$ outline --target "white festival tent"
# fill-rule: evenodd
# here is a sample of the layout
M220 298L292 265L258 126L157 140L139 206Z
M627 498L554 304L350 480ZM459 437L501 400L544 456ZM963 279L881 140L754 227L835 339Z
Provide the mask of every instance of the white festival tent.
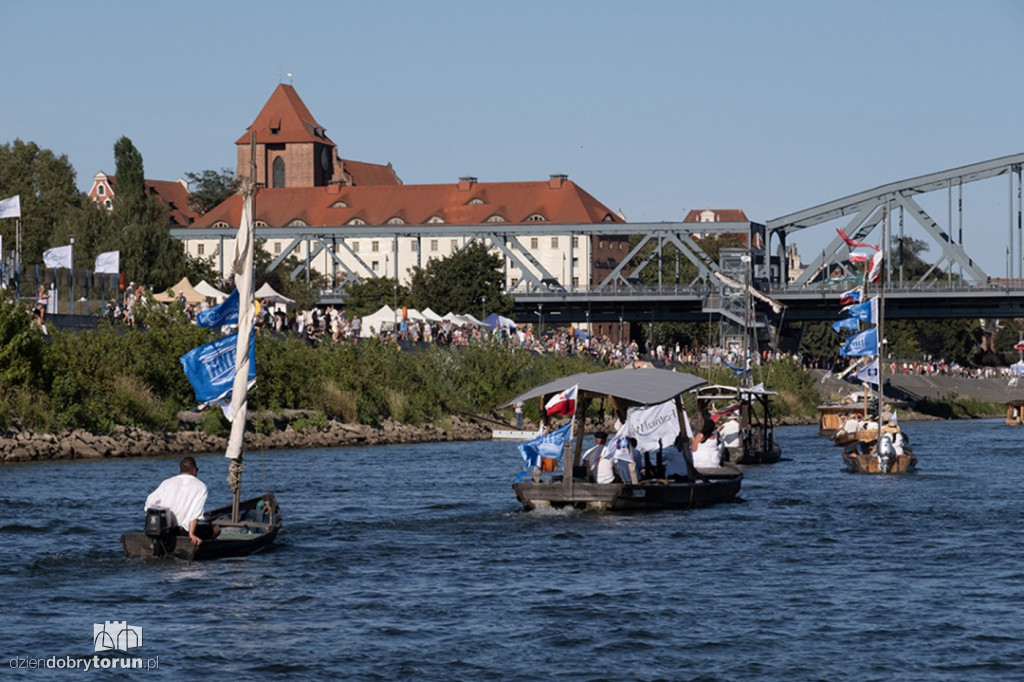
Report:
M295 301L280 294L273 289L269 283L264 283L254 295L257 300L288 305L295 305Z
M444 319L430 308L429 307L421 311L424 318L428 321L432 323L440 322Z
M364 316L361 320L360 337L365 338L369 338L375 336L385 329L391 329L395 322L396 318L396 312L386 304L384 306L372 314Z
M197 292L209 298L215 299L215 301L220 302L227 297L227 294L217 289L203 280L193 287Z

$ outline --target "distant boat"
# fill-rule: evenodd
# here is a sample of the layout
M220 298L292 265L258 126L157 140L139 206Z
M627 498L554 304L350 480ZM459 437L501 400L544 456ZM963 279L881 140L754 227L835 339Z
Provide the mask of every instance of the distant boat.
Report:
M782 446L775 440L773 419L771 413L770 399L778 393L764 389L763 385L746 388L722 385L709 385L697 389L695 396L698 409L703 418L710 418L720 425L721 438L725 441L725 453L722 460L734 464L766 464L781 460ZM737 436L734 446L730 446L727 429L723 432L722 422L728 425L731 420L735 420Z
M272 492L244 501L240 499L244 437L247 413L247 396L249 381L250 338L254 321L253 288L254 280L254 217L255 188L250 181L244 188L244 206L236 243L236 265L241 265L241 273L235 275L238 295L238 330L235 352L235 371L231 398L232 426L226 454L230 460L229 479L233 494L232 504L209 512L204 516L210 523L220 528L220 534L195 546L188 536L178 536L176 527L160 521L163 516L150 510L143 530L124 533L121 538L125 555L132 558L171 557L188 560L202 560L244 556L266 549L275 540L282 525L281 511ZM255 165L253 161L251 177L255 178Z
M577 396L568 438L559 455L562 463L561 469L543 466L524 471L512 487L518 499L526 511L542 507L569 507L602 510L648 510L694 508L734 500L739 492L743 476L739 469L730 465L699 470L692 466L687 440L684 456L688 459L687 475L684 479L665 478L663 469L648 473L649 477L634 483L619 480L611 483L598 483L587 480L585 467L580 466L584 432L582 416L593 399L604 399L614 406L621 423L628 424L628 409L658 405L669 420L674 419L676 434L680 431L679 423L687 423L680 398L682 394L706 383L703 379L687 373L655 369L620 369L601 372L576 374L539 385L510 400L507 404L537 398L545 402L548 397L576 388Z
M1021 426L1024 422L1024 400L1013 400L1006 403L1007 409L1006 413L1005 424L1009 426Z

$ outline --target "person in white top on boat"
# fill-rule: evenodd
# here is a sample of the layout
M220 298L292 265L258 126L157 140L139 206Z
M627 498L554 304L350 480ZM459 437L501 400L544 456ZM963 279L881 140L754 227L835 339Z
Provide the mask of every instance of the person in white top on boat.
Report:
M731 414L720 428L720 438L728 454L728 460L732 462L737 462L743 457L743 446L741 436L741 429L739 419L735 414Z
M856 434L860 427L860 422L854 414L850 414L844 423L842 430L847 433Z
M598 483L605 484L614 482L614 465L612 460L603 456L607 446L607 433L600 431L594 433L595 445L585 452L582 459L588 470L588 478Z
M694 436L691 446L695 468L715 468L721 466L720 445L714 423L710 417L706 417L700 433Z
M621 433L625 430L620 428L620 432L609 446L610 458L613 462L619 477L623 482L637 484L639 480L633 447L637 441Z
M182 530L186 531L193 544L198 545L205 539L211 539L219 534L219 527L206 524L200 526L199 520L202 515L208 494L207 487L197 476L198 468L194 458L189 456L182 459L179 465L179 475L164 480L146 499L144 510L164 508L170 511L173 516L173 520Z

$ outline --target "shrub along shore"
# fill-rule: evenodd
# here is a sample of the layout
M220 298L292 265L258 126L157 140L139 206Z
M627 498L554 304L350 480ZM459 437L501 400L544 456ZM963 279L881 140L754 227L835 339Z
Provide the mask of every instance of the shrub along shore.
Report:
M300 339L261 332L256 343L257 386L250 394L248 450L484 439L490 436L489 424L472 416L511 423L511 409L497 414L493 408L531 386L560 376L602 368L599 359L584 355L527 352L501 340L457 349L435 346L410 352L386 342L368 338L356 344L310 345ZM195 413L195 399L178 358L190 349L217 338L218 331L193 326L180 309L143 311L138 330L104 324L94 330L43 334L18 303L0 302L0 461L27 461L45 459L136 456L223 451L229 426L218 408ZM754 379L780 394L773 403L778 423L814 423L820 399L816 378L791 361L778 361L754 369ZM735 383L729 369L682 367L716 383ZM527 420L539 413L536 399L526 404ZM588 418L605 421L598 403Z

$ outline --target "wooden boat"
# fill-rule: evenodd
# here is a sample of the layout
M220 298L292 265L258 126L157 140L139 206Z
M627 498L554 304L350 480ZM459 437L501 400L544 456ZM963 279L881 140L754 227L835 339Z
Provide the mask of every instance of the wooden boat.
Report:
M1006 426L1021 426L1024 422L1024 400L1013 400L1006 403L1007 408L1005 422Z
M774 437L774 425L770 408L770 398L778 393L765 390L762 385L747 388L722 385L709 385L697 389L695 394L698 411L703 418L710 418L721 424L724 419L723 433L729 425L729 420L735 420L739 435L738 445L731 447L726 444L724 460L734 464L764 464L778 462L783 450Z
M247 419L247 402L250 374L250 343L254 322L254 213L255 187L251 180L244 185L244 207L236 241L235 262L242 264L242 272L236 275L238 328L233 379L226 373L231 385L231 403L232 425L226 455L230 461L228 478L233 494L232 504L207 513L204 518L220 530L219 535L194 546L188 536L181 536L176 526L168 527L166 510L148 510L144 530L125 533L121 538L123 550L129 558L169 557L190 560L202 560L244 556L266 549L274 542L282 526L281 512L272 492L242 502L241 489L244 436ZM251 162L251 178L255 178L255 155ZM250 147L255 154L255 136Z
M855 431L843 428L832 437L836 444L844 447L842 458L846 472L866 474L907 474L916 471L917 458L906 442L891 405L884 405L885 363L881 361L880 349L884 344L885 268L881 267L882 251L877 248L869 263L876 263L879 284L877 298L865 300L869 280L876 279L867 260L862 284L856 291L857 305L849 308L850 318L869 323L869 327L849 336L839 354L868 360L855 375L861 378L865 390L864 405L869 404L868 385L873 383L877 388L877 397L874 401L876 410L873 423L862 422ZM886 244L887 214L882 214L882 245ZM861 243L853 242L840 230L840 235L849 246L866 247Z
M280 511L273 493L267 493L259 497L243 501L239 505L240 519L232 522L232 506L226 506L206 513L211 522L220 528L220 534L214 539L206 540L200 545L193 544L187 535L178 534L172 529L161 532L157 529L124 533L120 538L126 557L147 558L167 557L191 561L217 559L249 555L267 548L272 544L281 527Z
M536 386L506 403L539 398L544 405L547 397L576 387L578 397L572 420L571 434L561 456L561 470L543 471L537 467L529 477L524 475L511 486L526 511L542 507L567 507L601 510L626 511L693 508L735 500L740 490L743 474L737 467L730 465L699 470L692 466L687 442L684 455L689 463L687 476L681 479L665 477L658 453L658 466L639 482L596 483L586 480L586 468L580 466L584 429L576 427L584 421L576 416L585 413L588 405L594 399L608 399L622 423L629 425L630 408L656 406L675 415L677 425L686 421L681 401L682 394L706 383L703 379L686 373L654 369L620 369L589 374L581 373Z
M819 420L819 436L833 437L838 431L842 430L846 415L853 413L866 415L870 408L862 402L845 404L837 403L826 403L818 406Z

